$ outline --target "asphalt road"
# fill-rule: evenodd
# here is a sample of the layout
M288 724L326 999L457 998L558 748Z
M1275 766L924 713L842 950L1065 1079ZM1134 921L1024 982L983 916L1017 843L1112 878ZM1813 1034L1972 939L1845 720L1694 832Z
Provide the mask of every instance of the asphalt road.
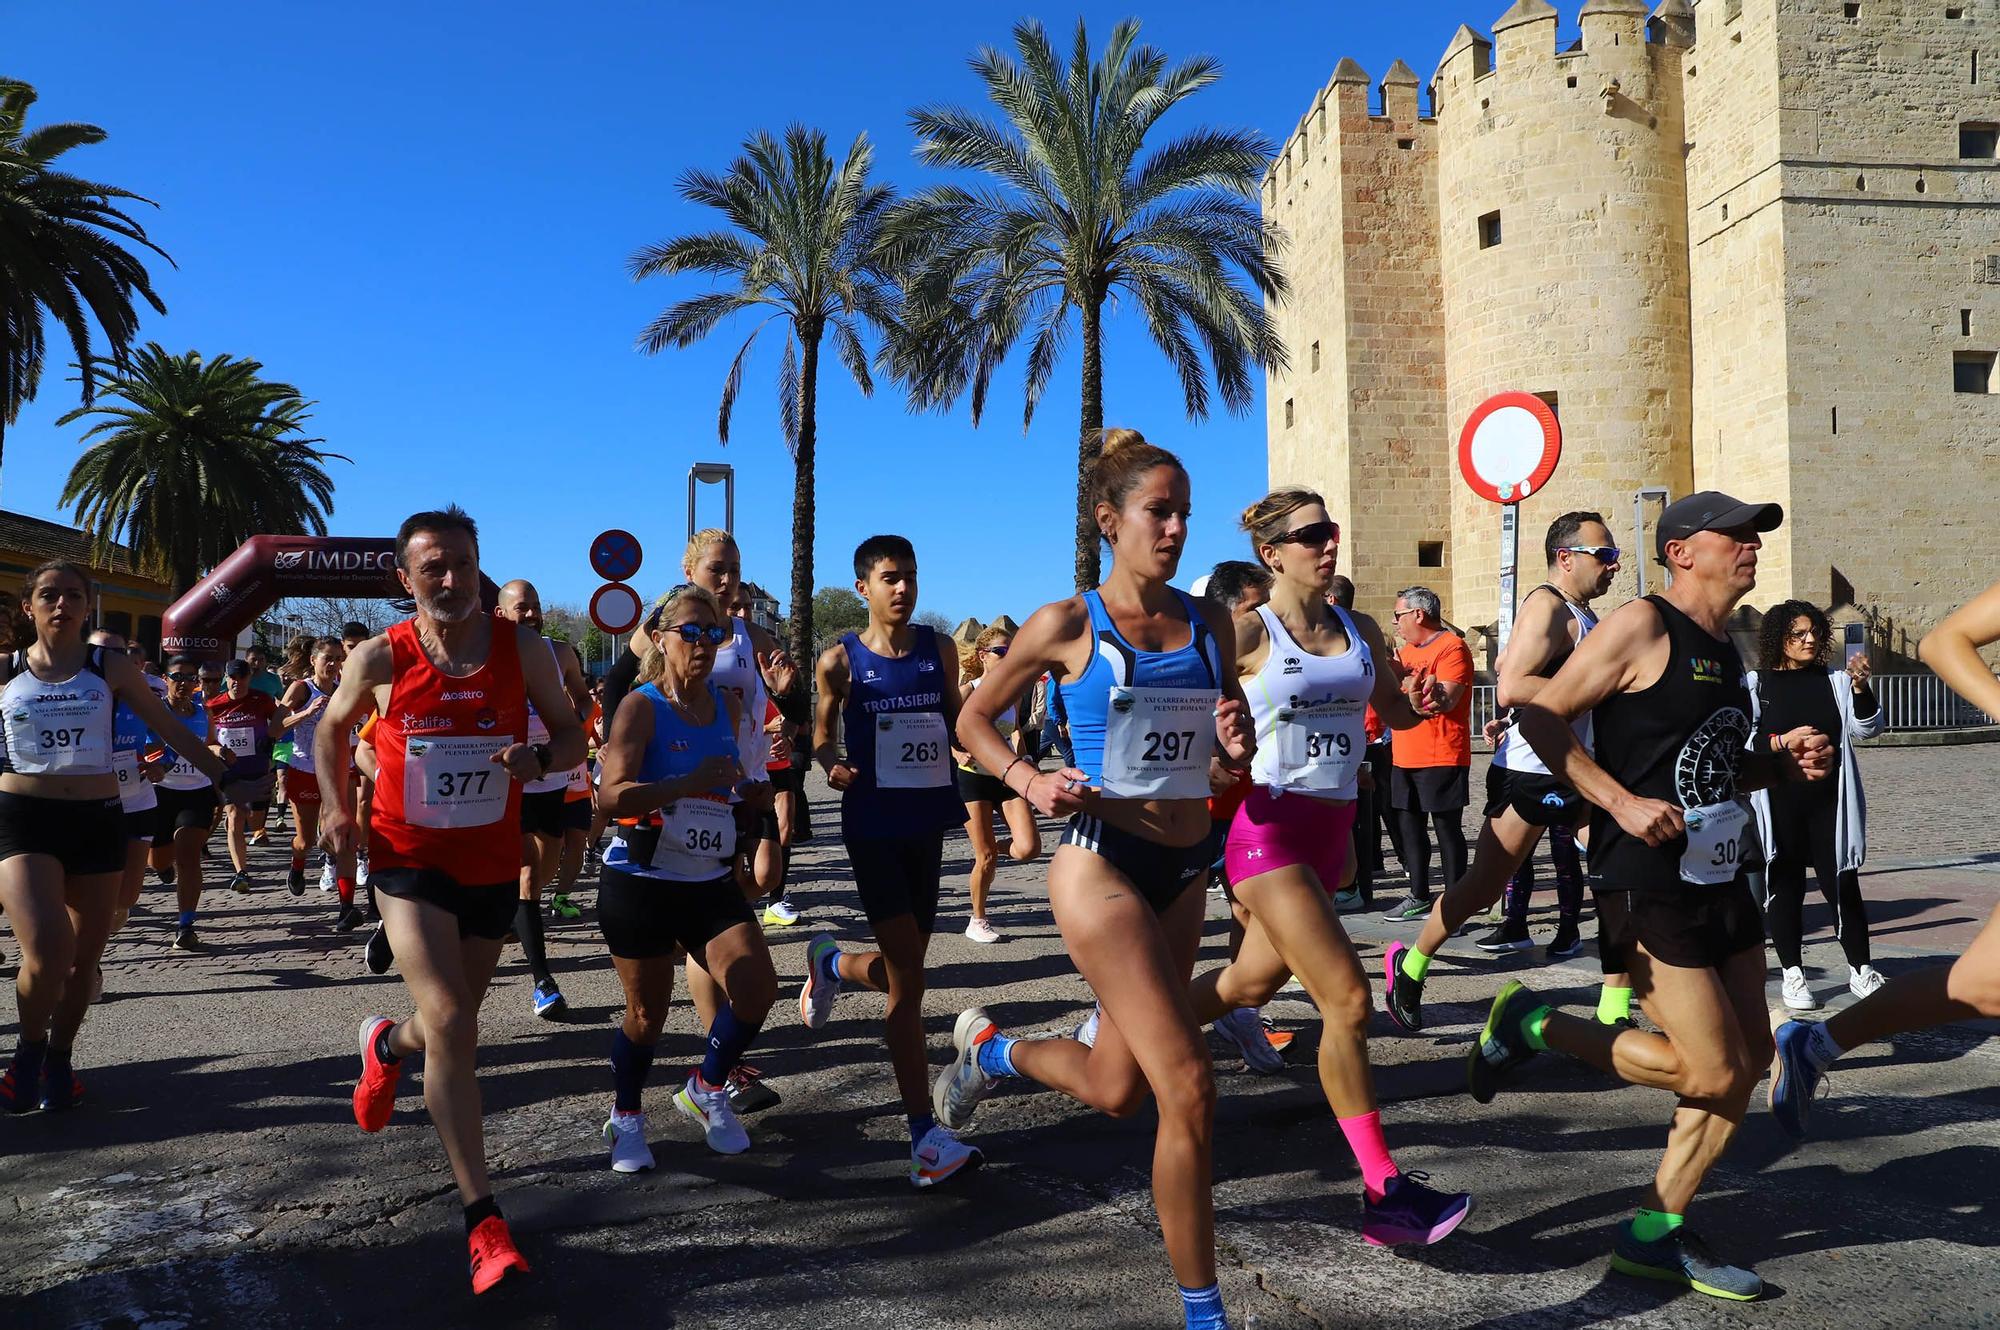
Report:
M583 1326L1158 1327L1180 1324L1147 1193L1151 1117L1111 1122L1050 1093L1015 1089L984 1105L969 1137L987 1153L985 1170L928 1194L906 1185L907 1137L879 1037L880 997L848 994L821 1032L803 1030L791 1007L807 938L824 927L850 945L865 938L822 787L817 830L795 867L808 925L774 936L782 1001L753 1056L785 1101L748 1121L754 1149L732 1160L710 1154L668 1100L698 1049L686 1006L677 1005L649 1095L658 1172L611 1175L600 1139L618 987L589 916L551 929L551 949L572 1010L558 1026L531 1017L525 968L510 954L485 1006L482 1061L488 1143L500 1199L535 1272L476 1302L468 1294L459 1211L412 1074L387 1132L364 1137L349 1114L359 1018L403 1009L400 984L363 970L355 940L331 934L328 897L286 895L277 848L258 852L259 894L209 896L204 957L164 949L172 898L158 890L106 955L108 997L84 1031L85 1109L0 1123L0 1326L295 1327ZM1223 1288L1238 1326L1874 1326L1999 1324L2000 1041L1992 1028L1947 1029L1857 1051L1841 1064L1811 1143L1792 1151L1758 1104L1691 1217L1723 1254L1756 1265L1774 1291L1763 1304L1728 1306L1607 1274L1609 1238L1656 1161L1671 1103L1549 1056L1484 1109L1462 1093L1462 1054L1503 969L1576 1006L1593 1001L1596 960L1491 962L1464 948L1438 963L1427 991L1437 1028L1406 1038L1377 1015L1372 1048L1390 1142L1401 1166L1477 1196L1475 1216L1438 1247L1390 1252L1361 1243L1359 1177L1312 1074L1317 1023L1302 995L1283 994L1268 1013L1299 1032L1283 1076L1248 1076L1220 1040L1216 1191ZM1868 876L1881 968L1891 974L1960 948L2000 896L1996 749L1868 752L1875 872ZM1067 1028L1090 1003L1056 939L1037 866L1002 869L993 914L1006 942L981 948L962 938L965 841L953 838L927 1011L939 1063L956 1010L978 1000L1016 1030ZM1831 1002L1845 1002L1844 970L1816 904L1807 964ZM1349 922L1372 972L1396 926L1357 916ZM1212 899L1203 966L1223 956L1223 909Z

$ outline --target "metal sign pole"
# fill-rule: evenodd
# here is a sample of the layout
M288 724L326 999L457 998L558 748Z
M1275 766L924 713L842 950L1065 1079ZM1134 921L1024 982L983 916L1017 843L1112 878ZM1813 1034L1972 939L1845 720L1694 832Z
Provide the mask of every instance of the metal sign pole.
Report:
M1512 630L1516 604L1518 549L1518 522L1519 506L1515 503L1502 503L1501 508L1501 524L1499 574L1499 606L1497 624L1498 649L1504 652Z

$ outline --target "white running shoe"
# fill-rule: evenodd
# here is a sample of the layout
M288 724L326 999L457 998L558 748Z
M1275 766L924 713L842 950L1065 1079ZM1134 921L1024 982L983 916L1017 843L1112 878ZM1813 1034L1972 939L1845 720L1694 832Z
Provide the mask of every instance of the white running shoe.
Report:
M933 1107L938 1123L956 1132L968 1126L979 1103L996 1088L998 1082L986 1076L978 1065L978 1047L1000 1032L982 1006L963 1010L955 1023L953 1037L954 1057L934 1082Z
M1781 990L1784 1006L1795 1011L1815 1010L1820 1005L1808 986L1801 967L1790 967L1783 970Z
M799 1000L801 1022L809 1029L818 1029L824 1025L841 990L841 983L837 977L829 979L826 974L826 959L829 953L837 951L837 944L830 934L819 934L809 945L807 955L808 974L802 987Z
M1097 1037L1103 1009L1100 1004L1094 1007L1090 1015L1076 1027L1071 1036L1077 1042L1093 1049Z
M982 1152L964 1143L942 1126L933 1125L921 1140L913 1145L911 1153L910 1181L916 1188L927 1188L949 1179L962 1170L977 1167L983 1160Z
M655 1168L655 1160L646 1139L647 1121L644 1114L614 1111L603 1126L603 1136L611 1148L610 1165L613 1172L623 1173L649 1171Z
M336 870L332 859L324 856L318 882L318 890L323 893L334 893L337 889Z
M1269 1044L1256 1008L1239 1008L1225 1014L1214 1022L1214 1028L1236 1047L1248 1069L1259 1074L1273 1074L1284 1070L1286 1065L1282 1055Z
M750 1139L729 1102L727 1086L710 1089L702 1088L696 1075L690 1075L685 1085L673 1098L677 1109L703 1127L708 1145L714 1151L728 1155L740 1154L750 1147Z
M1001 942L1001 936L990 924L987 919L981 916L972 916L965 930L965 936L975 943L988 944Z
M368 859L365 854L357 855L356 868L356 885L363 887L367 885L369 878L369 866Z
M1852 967L1849 986L1852 994L1857 997L1866 997L1874 993L1886 983L1886 978L1870 965L1864 965L1857 967Z
M786 898L767 904L762 913L762 923L768 927L788 927L797 925L800 921L801 915L797 908Z

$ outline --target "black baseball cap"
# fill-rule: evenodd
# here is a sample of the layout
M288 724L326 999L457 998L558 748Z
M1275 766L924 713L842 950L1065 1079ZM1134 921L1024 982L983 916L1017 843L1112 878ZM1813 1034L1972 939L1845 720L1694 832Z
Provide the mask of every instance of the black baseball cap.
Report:
M1768 532L1781 526L1784 516L1782 506L1775 503L1746 503L1719 491L1701 491L1670 503L1663 511L1656 525L1656 553L1664 564L1669 541L1685 540L1698 532L1724 530L1749 525L1759 532Z
M233 678L243 678L248 676L251 672L248 662L243 659L231 659L225 669L226 676Z

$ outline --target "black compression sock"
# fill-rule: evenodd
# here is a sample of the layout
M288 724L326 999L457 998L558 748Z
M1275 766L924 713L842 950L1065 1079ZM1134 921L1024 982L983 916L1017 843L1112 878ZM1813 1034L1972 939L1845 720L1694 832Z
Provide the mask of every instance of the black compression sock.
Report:
M374 1051L379 1061L386 1065L393 1065L401 1060L393 1054L390 1041L394 1027L392 1023L381 1026L374 1039Z
M539 902L535 900L523 900L518 903L515 924L515 932L532 974L537 983L551 982L552 978L546 956L543 927Z
M484 1219L501 1217L501 1211L493 1197L489 1195L463 1207L465 1227L468 1237Z

